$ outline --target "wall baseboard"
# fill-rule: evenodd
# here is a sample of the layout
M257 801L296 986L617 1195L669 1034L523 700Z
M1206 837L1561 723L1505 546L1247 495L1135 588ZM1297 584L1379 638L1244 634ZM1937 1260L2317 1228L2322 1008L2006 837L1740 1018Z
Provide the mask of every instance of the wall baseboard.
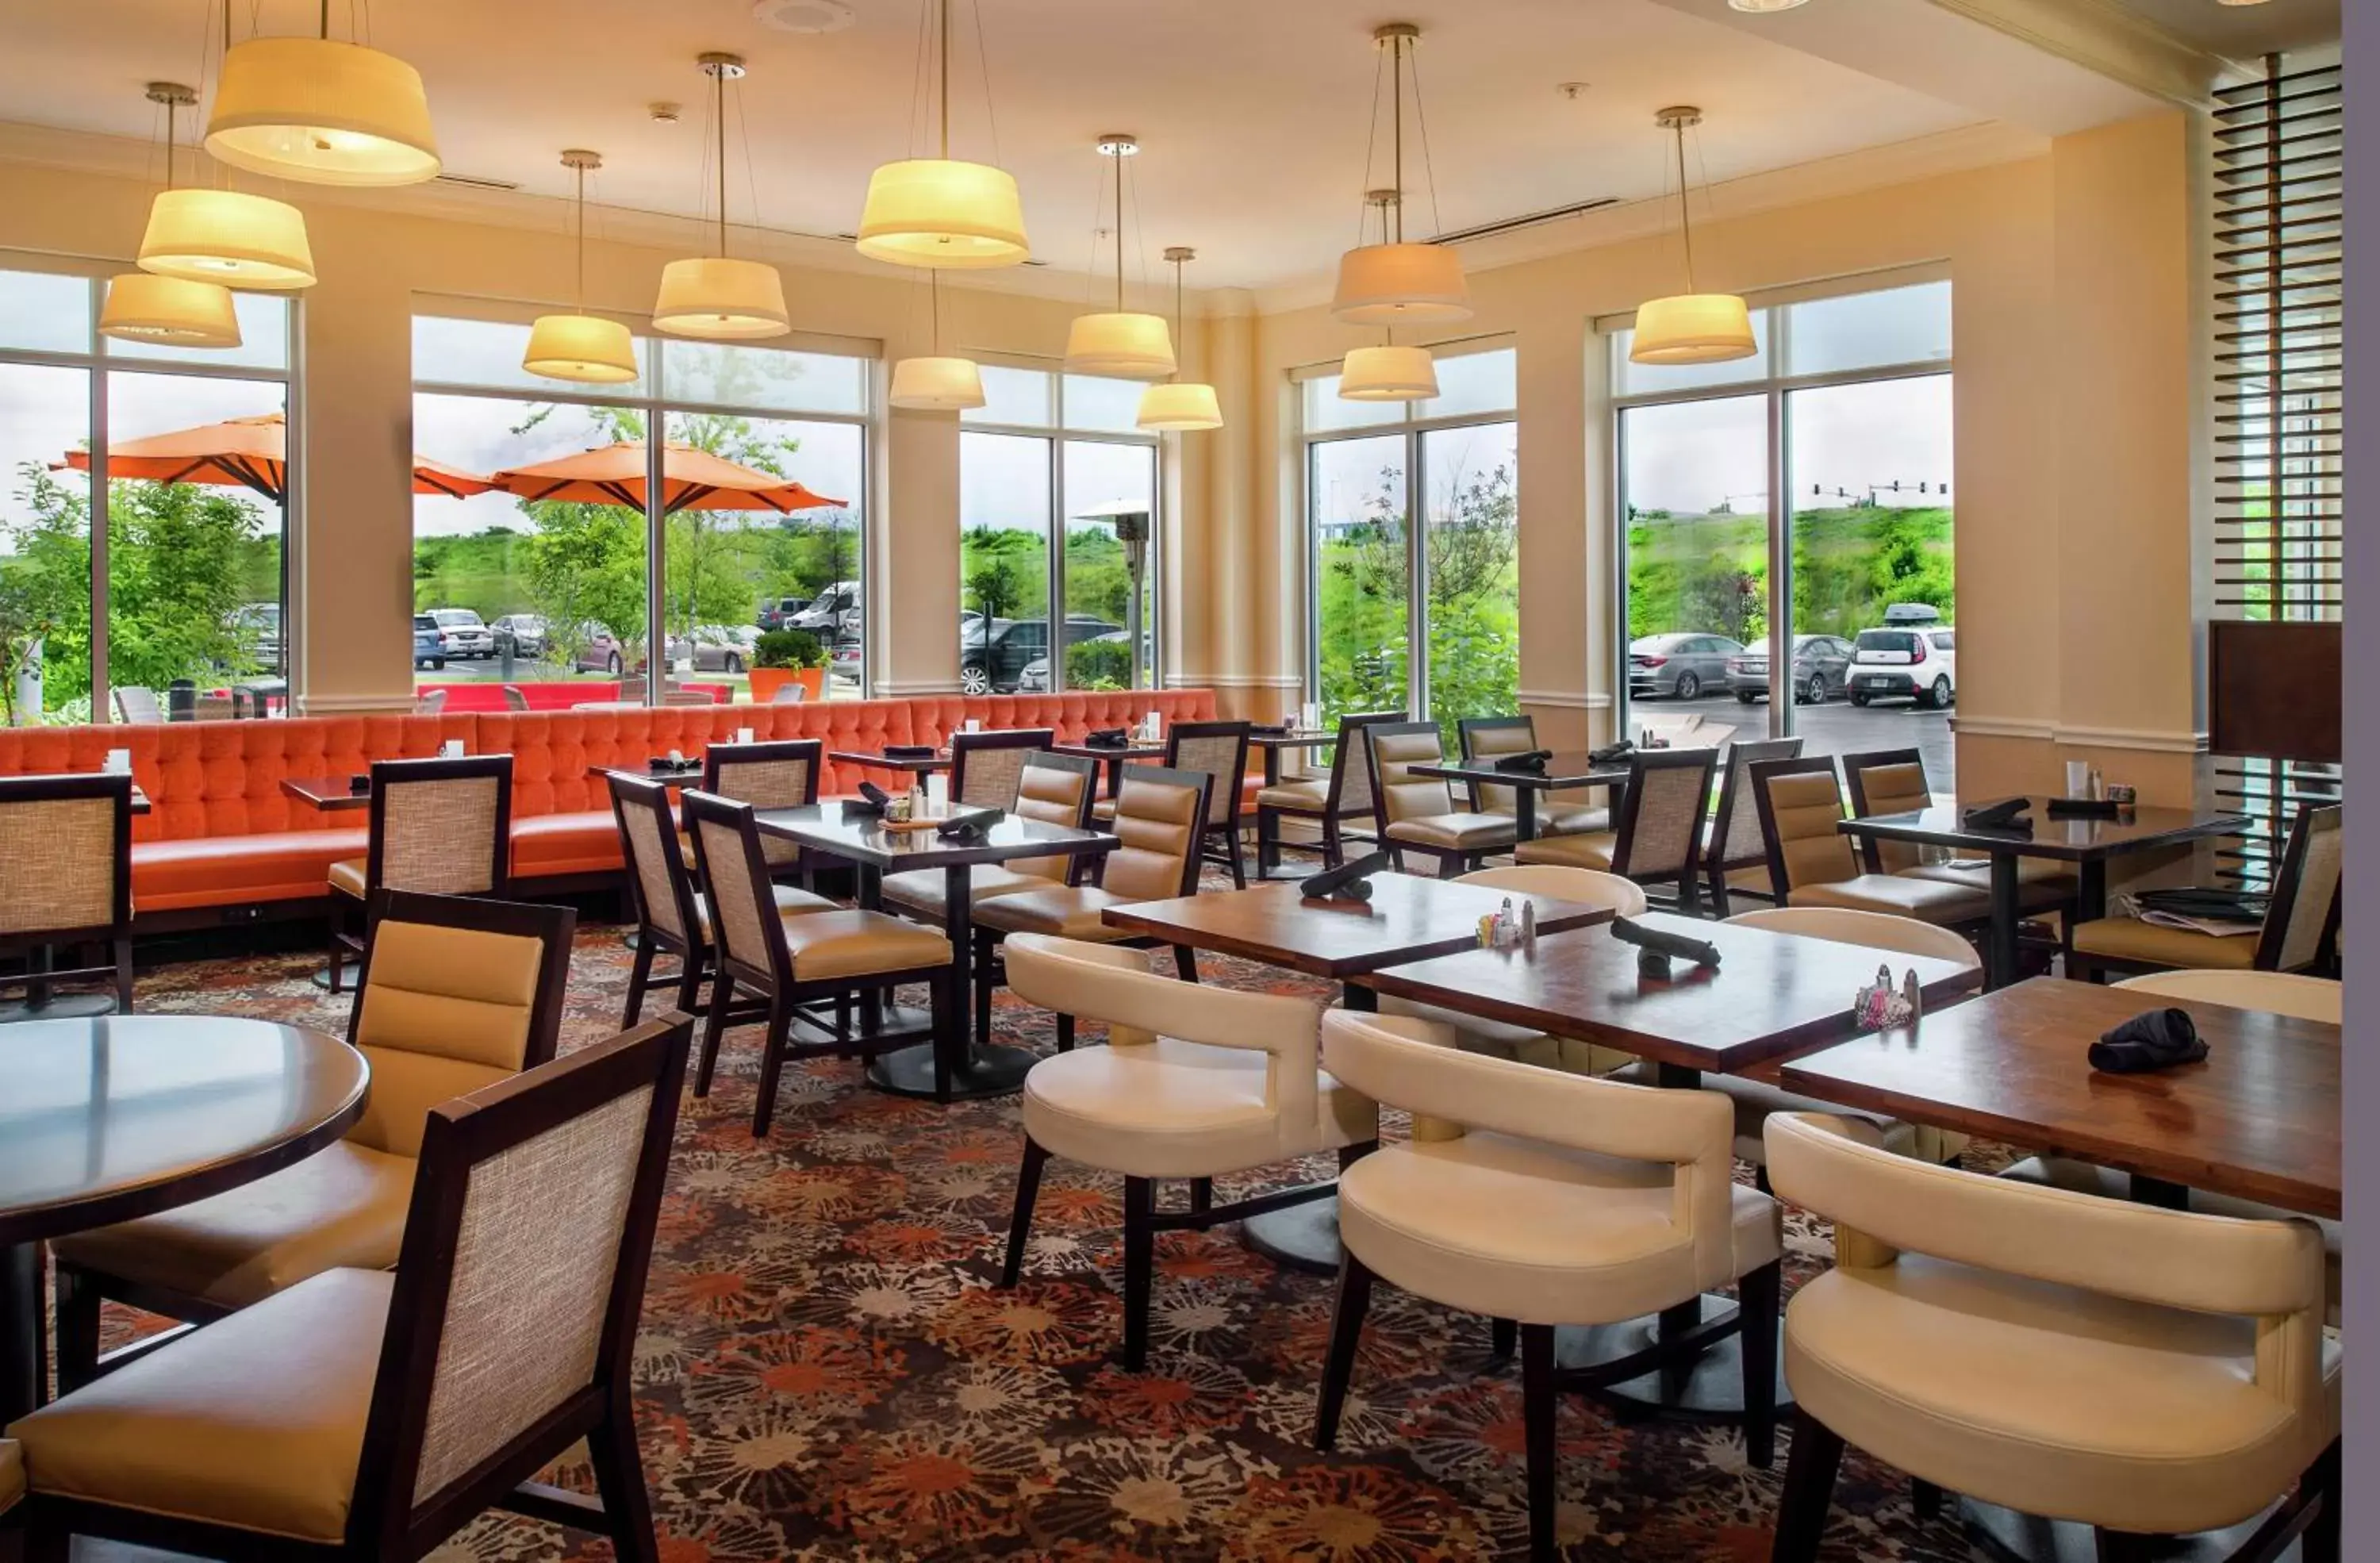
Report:
M1614 704L1613 696L1604 692L1572 692L1522 689L1517 692L1518 704L1543 706L1556 709L1597 710L1610 709Z

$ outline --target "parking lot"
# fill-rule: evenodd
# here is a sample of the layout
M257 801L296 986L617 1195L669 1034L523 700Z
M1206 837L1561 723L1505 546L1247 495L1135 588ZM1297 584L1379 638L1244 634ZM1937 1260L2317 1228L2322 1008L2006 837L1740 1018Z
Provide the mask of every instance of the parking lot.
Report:
M1931 787L1937 795L1949 795L1955 791L1955 754L1950 721L1953 711L1925 709L1906 701L1857 708L1840 698L1821 705L1794 708L1794 732L1804 738L1804 754L1841 754L1914 746L1920 751ZM1740 737L1754 738L1765 735L1769 711L1766 701L1746 705L1725 694L1686 701L1660 698L1635 700L1633 706L1642 713L1699 711L1706 722L1733 724Z

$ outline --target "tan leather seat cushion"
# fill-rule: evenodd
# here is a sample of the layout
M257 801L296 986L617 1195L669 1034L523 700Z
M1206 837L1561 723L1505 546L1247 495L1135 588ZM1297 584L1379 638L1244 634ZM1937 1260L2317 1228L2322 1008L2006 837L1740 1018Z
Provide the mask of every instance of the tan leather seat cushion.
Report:
M1051 1153L1087 1166L1135 1177L1183 1178L1223 1174L1265 1166L1288 1157L1350 1145L1377 1134L1377 1112L1370 1102L1318 1072L1317 1121L1313 1126L1283 1124L1267 1097L1271 1055L1257 1048L1222 1048L1163 1037L1123 1047L1086 1047L1040 1060L1026 1075L1022 1108L1026 1133Z
M1906 1253L1888 1267L1829 1270L1802 1286L1787 1308L1785 1370L1801 1409L1852 1443L1916 1477L1984 1500L2122 1530L2185 1533L2244 1520L2287 1489L2329 1433L2309 1443L2274 1390L2252 1383L2255 1321L2159 1308ZM2323 1351L2335 1425L2339 1355L2335 1342Z
M325 1272L140 1358L17 1422L6 1431L21 1443L30 1489L327 1544L343 1539L355 1486L370 1394L378 1368L394 1277L386 1272L340 1269Z
M416 1169L415 1159L342 1140L300 1163L219 1195L162 1213L66 1237L53 1245L60 1260L123 1279L168 1290L230 1308L245 1307L328 1269L392 1269L398 1258Z
M1609 830L1551 837L1542 837L1519 844L1514 854L1516 863L1526 865L1546 865L1589 868L1609 873L1617 847L1617 836Z
M951 944L941 934L880 913L841 909L787 917L783 927L796 980L804 983L946 965L951 960Z
M1573 1073L1601 1075L1636 1061L1634 1056L1596 1044L1571 1038L1557 1037L1525 1027L1383 994L1378 1000L1378 1012L1423 1019L1452 1028L1463 1050Z
M1134 898L1121 896L1098 886L1048 888L999 897L978 909L976 919L980 925L1007 933L1039 933L1095 942L1113 942L1133 937L1128 931L1106 925L1099 915L1104 907L1128 904Z
M2021 894L2026 891L2054 891L2060 893L2054 899L2070 898L2076 891L2079 879L2070 866L2052 859L2020 855L2016 860ZM1920 865L1899 871L1908 877L1936 879L1988 892L1991 873L1988 865L1972 868L1953 867L1947 864Z
M846 910L842 904L829 898L772 881L771 888L772 902L781 918ZM706 940L711 937L710 906L706 896L698 892L693 897L698 924Z
M1514 823L1509 817L1488 814L1455 812L1398 820L1387 826L1386 836L1392 841L1456 849L1477 850L1510 844L1514 839Z
M941 921L946 916L946 876L941 869L923 869L887 875L881 881L881 897L886 903ZM999 865L985 865L972 868L969 882L971 906L994 897L1048 890L1061 883L1048 876L1026 873Z
M2258 935L2213 936L2186 929L2167 927L2127 917L2107 917L2077 923L2073 935L2073 948L2085 953L2145 963L2180 968L2252 969L2260 941Z
M1454 1139L1388 1145L1343 1170L1339 1181L1341 1231L1348 1249L1378 1274L1405 1290L1463 1311L1542 1324L1616 1322L1687 1301L1698 1292L1694 1247L1676 1226L1672 1168L1474 1131ZM1740 1273L1775 1261L1782 1253L1781 1213L1773 1199L1738 1185L1733 1196L1734 1262Z
M1937 924L1955 923L1985 918L1990 915L1987 896L1939 881L1900 876L1870 874L1842 880L1798 885L1788 894L1788 906L1832 906L1885 913Z
M20 1446L13 1440L0 1438L0 1514L4 1514L22 1497L26 1487Z
M1700 1087L1727 1096L1734 1109L1733 1155L1755 1166L1765 1165L1765 1126L1769 1116L1782 1112L1808 1112L1830 1115L1855 1126L1855 1137L1896 1154L1938 1163L1959 1154L1967 1143L1967 1136L1788 1092L1777 1084L1742 1076L1706 1073ZM1658 1072L1648 1065L1640 1063L1620 1070L1614 1078L1633 1084L1658 1085Z
M329 867L327 877L329 887L333 891L347 894L358 900L367 899L367 858L355 858L333 863Z
M1281 783L1262 788L1255 794L1257 806L1305 813L1320 814L1328 808L1329 785L1326 779L1311 779Z
M1611 811L1607 807L1597 806L1555 804L1541 799L1536 809L1537 830L1540 835L1580 834L1607 831L1613 829Z

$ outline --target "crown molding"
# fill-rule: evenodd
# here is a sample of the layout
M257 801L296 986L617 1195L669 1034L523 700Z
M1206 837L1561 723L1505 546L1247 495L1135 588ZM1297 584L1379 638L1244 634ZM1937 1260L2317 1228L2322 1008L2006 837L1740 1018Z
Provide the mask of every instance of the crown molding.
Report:
M2102 76L2168 102L2190 107L2210 107L2216 88L2260 74L2247 66L2191 42L2143 15L2107 0L1928 0L1937 8L1992 29Z

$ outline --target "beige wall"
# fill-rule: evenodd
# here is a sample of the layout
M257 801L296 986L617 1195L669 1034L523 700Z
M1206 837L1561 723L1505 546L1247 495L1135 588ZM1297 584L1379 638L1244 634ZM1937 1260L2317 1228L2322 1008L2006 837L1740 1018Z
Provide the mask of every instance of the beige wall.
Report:
M1941 261L1954 279L1962 784L1973 791L2054 784L2062 755L2087 755L2157 796L2186 796L2196 782L2193 604L2197 376L2192 145L2186 117L2165 113L2058 139L2042 155L1737 217L1697 230L1705 285L1753 290ZM341 627L303 636L302 679L315 709L399 702L410 686L409 316L417 292L552 303L568 278L568 248L558 234L450 222L324 201L308 207L322 283L307 296L306 531L296 546L297 624ZM1304 554L1292 370L1334 359L1360 339L1316 307L1261 314L1246 295L1214 294L1181 345L1188 367L1217 383L1228 427L1209 435L1169 436L1166 655L1171 678L1218 686L1226 709L1269 717L1295 707L1304 660ZM1549 739L1601 738L1610 730L1613 537L1603 345L1588 322L1675 286L1673 241L1635 236L1473 274L1477 314L1460 333L1509 334L1517 348L1522 488L1522 690ZM955 685L957 442L954 417L900 413L877 442L875 677L888 694ZM149 192L138 182L0 163L0 248L121 257L139 232ZM907 278L786 268L797 328L883 342L888 358L922 349L923 310ZM1046 355L1062 340L1067 303L962 289L945 291L945 343L977 351ZM646 309L669 249L597 241L589 248L589 302L630 315Z

